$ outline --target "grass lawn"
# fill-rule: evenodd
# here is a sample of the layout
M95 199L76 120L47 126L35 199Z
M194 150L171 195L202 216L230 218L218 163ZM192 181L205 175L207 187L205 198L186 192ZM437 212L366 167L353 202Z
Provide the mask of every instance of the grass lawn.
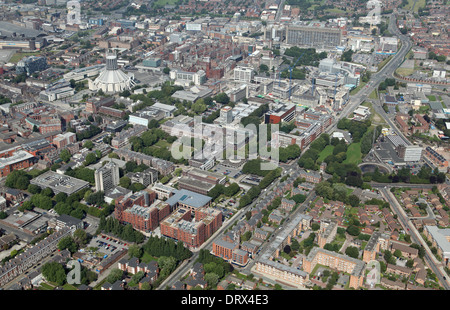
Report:
M319 154L318 160L322 162L323 162L324 159L330 155L331 155L334 149L334 146L332 145L327 145Z
M358 86L350 91L350 95L354 95L358 93L366 84L365 82L360 82Z
M159 140L158 142L153 145L160 147L161 148L168 148L172 145L171 144L164 140Z
M347 150L347 154L346 152L347 158L342 162L345 163L352 163L357 164L361 163L362 159L361 160L362 154L360 148L361 143L359 141L358 143L354 143L350 144Z
M41 283L41 285L39 287L40 290L54 290L54 287L46 283Z
M16 63L24 57L29 56L35 55L33 56L39 55L42 53L40 52L31 52L29 53L17 52L10 58L9 62L14 63Z
M173 5L177 3L179 1L177 0L157 0L155 3L155 4L163 6L166 5Z
M436 96L432 95L427 95L427 98L431 101L436 101Z
M419 8L421 8L425 7L426 3L426 0L418 0L414 8L414 13L418 13ZM414 2L414 0L408 0L408 4L404 7L406 10L411 10L413 6Z
M157 260L157 258L153 256L152 256L146 252L144 250L144 252L141 258L141 261L145 263L149 263L150 261Z
M412 68L398 68L396 71L396 73L402 76L409 76L413 74L415 70Z
M76 290L78 289L74 286L70 284L66 283L67 284L63 285L63 289L66 290Z
M376 89L374 89L369 96L370 99L378 99L378 95L377 94Z

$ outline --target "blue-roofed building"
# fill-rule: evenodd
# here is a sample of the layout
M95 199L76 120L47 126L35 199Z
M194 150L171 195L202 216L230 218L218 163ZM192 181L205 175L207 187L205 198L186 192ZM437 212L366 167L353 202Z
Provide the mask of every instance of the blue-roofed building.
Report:
M210 205L212 198L204 195L187 190L182 189L180 190L175 190L173 195L167 199L166 203L169 204L172 210L179 207L184 207L194 211L196 209Z

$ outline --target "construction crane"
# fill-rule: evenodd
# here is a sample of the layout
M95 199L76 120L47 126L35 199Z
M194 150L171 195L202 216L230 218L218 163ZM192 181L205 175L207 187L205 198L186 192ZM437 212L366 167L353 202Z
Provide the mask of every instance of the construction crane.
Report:
M292 72L293 70L296 66L298 62L305 52L305 49L296 60L295 63L288 68L283 70L279 72L279 87L281 83L281 73L287 70L289 70L289 101L291 97L291 92L292 76Z

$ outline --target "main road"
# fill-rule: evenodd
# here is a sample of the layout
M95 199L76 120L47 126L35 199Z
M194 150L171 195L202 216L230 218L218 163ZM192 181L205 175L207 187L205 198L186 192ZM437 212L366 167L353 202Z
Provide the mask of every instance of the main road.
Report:
M388 28L391 34L397 36L402 44L399 50L387 64L380 70L372 75L370 81L356 94L350 97L349 103L345 105L340 114L336 116L334 124L326 130L330 133L336 130L338 121L343 118L348 116L352 112L369 97L373 90L378 88L379 84L387 78L392 77L392 75L401 64L403 62L406 55L412 47L412 43L405 35L401 34L396 24L396 17L394 13L391 13ZM388 123L391 125L392 123L389 119Z

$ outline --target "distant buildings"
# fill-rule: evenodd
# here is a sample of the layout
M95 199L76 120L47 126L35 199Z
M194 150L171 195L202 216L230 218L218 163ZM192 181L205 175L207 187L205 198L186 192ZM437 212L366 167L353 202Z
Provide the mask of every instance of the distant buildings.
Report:
M186 87L194 85L201 85L205 83L206 81L206 75L205 71L201 70L200 70L196 72L188 72L176 69L174 69L170 71L169 75L172 80L174 80L176 85L186 86Z

